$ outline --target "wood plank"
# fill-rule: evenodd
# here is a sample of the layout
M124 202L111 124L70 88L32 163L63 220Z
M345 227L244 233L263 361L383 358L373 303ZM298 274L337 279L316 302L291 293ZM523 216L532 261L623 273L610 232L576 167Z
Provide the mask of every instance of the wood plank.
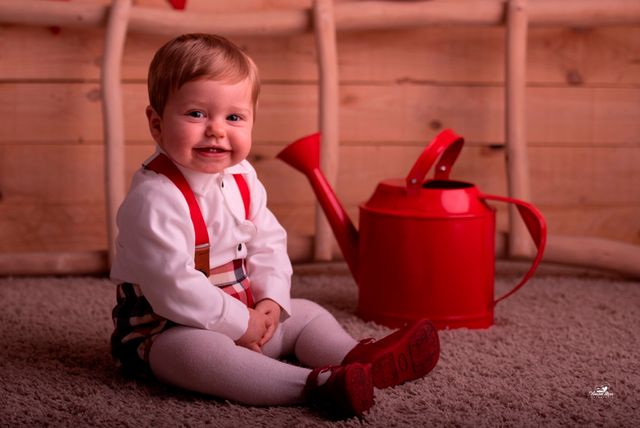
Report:
M4 202L0 204L0 252L9 252L13 253L24 252L72 251L103 250L107 249L105 209L101 204L91 203L61 203L35 202L14 204Z
M548 223L550 235L588 236L611 239L623 242L640 245L640 205L620 206L591 206L587 205L564 207L544 205L540 207Z
M0 85L0 114L5 115L5 119L0 124L0 144L10 141L17 142L48 142L54 144L71 141L82 143L90 140L97 141L102 141L101 109L99 84L59 84L51 83L35 84L31 83L25 84L6 83ZM34 121L35 116L38 120Z
M640 147L592 148L534 147L530 149L533 202L548 206L589 205L616 205L620 206L640 204L640 171L637 167L640 162ZM94 145L83 146L65 145L33 145L17 144L0 146L0 189L3 203L14 205L39 203L51 204L104 203L102 146ZM372 194L376 184L382 179L405 176L422 149L417 146L378 145L374 146L342 146L340 152L341 165L336 191L347 205L355 205L365 200ZM305 177L274 157L282 146L256 145L250 158L269 192L269 200L275 204L311 204L315 199ZM506 195L504 160L502 150L491 150L481 147L467 146L453 169L452 178L473 183L486 193ZM153 145L127 146L127 184L133 172L153 151Z
M94 145L83 146L65 145L18 145L0 146L0 184L4 203L12 204L39 203L56 203L67 204L104 202L102 147ZM337 189L338 194L348 204L356 204L368 198L379 181L386 178L403 176L421 151L420 147L346 146L341 149L341 159L345 166L341 168ZM315 199L304 176L275 158L280 146L258 146L254 147L250 158L269 192L269 202L277 204L311 204ZM504 194L504 177L501 153L474 147L464 151L452 174L457 179L473 181L487 192ZM126 156L127 183L143 161L153 153L153 144L128 146ZM486 170L491 170L494 174L487 174Z
M338 34L339 75L342 82L451 82L485 84L499 84L504 82L504 28L464 28L452 27L445 30L438 28L392 31L373 31ZM552 28L532 28L529 33L528 48L527 77L529 84L592 85L632 85L640 83L640 65L636 59L640 46L640 26L634 27L606 27L594 29ZM265 81L276 80L317 81L316 56L312 35L306 35L271 38L240 37L232 39L245 49L255 60ZM157 37L132 35L128 42L123 72L127 79L145 79L148 65L153 53L163 41Z
M397 144L421 144L443 127L453 128L473 144L496 144L504 142L503 91L502 87L464 86L437 86L418 84L393 85L341 85L341 142L372 144L393 142ZM639 145L640 139L640 88L542 87L529 87L528 92L528 140L531 145L572 145L595 146ZM102 138L101 109L98 84L89 83L23 83L0 83L0 114L4 119L0 126L0 144L15 143L100 142ZM254 132L256 142L288 142L317 130L317 87L313 84L268 84L264 86ZM124 84L125 131L128 141L148 141L148 131L144 114L147 98L145 84Z
M18 144L18 145L0 145L0 190L2 194L2 205L51 205L100 204L104 202L104 171L102 163L103 148L99 146L75 146L71 144L63 146Z
M106 249L106 231L104 209L100 204L53 204L36 202L17 205L0 203L0 252L77 251L94 251ZM612 239L633 244L640 245L640 205L623 207L589 206L548 207L543 205L539 206L547 221L550 233L574 236L589 236ZM305 253L310 256L312 245L314 204L271 204L271 209L288 232L290 245L296 249L296 259L303 257ZM500 208L497 218L498 230L506 231L506 210ZM357 207L348 204L348 212L357 224Z
M0 59L0 80L41 80L45 81L58 80L78 80L99 79L101 58L104 41L104 29L78 29L66 28L57 34L53 33L50 28L25 26L3 25L0 28L0 51L2 55Z
M392 31L375 31L338 33L339 77L344 82L450 82L484 84L501 84L504 80L504 28L450 27ZM528 42L527 77L529 84L589 85L626 86L640 84L640 63L636 60L640 48L640 26L625 27L576 28L530 28ZM0 26L0 50L3 54L0 80L98 80L104 35L101 29L65 29L55 36L46 27ZM260 68L262 79L266 81L317 81L315 43L311 34L269 38L237 37L231 38L252 56ZM123 79L144 81L152 55L168 38L133 33L128 35L123 62Z
M504 28L452 27L394 31L369 31L362 33L339 33L340 77L347 81L431 81L488 83L499 84L504 82ZM530 84L596 85L603 84L627 85L640 83L640 64L634 59L640 49L640 26L632 27L609 27L586 29L560 28L530 28L528 37L527 80ZM630 34L637 34L634 40L629 40Z
M530 149L530 163L533 200L541 204L560 207L568 205L618 205L622 206L636 204L640 201L640 168L640 149L626 147L604 148L569 148L564 150L557 147L537 147Z

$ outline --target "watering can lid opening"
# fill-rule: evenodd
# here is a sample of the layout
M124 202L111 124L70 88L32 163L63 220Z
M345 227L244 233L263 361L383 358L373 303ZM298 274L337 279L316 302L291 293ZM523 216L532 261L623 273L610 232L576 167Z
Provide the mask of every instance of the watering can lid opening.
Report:
M477 188L475 184L463 181L454 180L432 179L427 179L415 189L408 189L404 179L396 178L381 180L376 191L384 192L391 192L394 194L409 195L415 195L416 192L419 193L423 190L431 191L436 190L460 190Z
M461 181L449 180L444 180L432 179L424 182L421 187L424 189L428 189L449 190L470 188L475 187L472 183L465 182Z

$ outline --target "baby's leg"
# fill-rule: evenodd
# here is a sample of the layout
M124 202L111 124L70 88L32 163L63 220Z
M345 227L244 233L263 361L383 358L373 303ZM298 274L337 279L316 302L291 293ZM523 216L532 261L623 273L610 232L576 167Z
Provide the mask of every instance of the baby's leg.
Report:
M151 348L149 358L152 371L159 380L183 388L250 405L279 405L300 403L303 398L303 389L310 370L281 362L269 357L236 345L229 337L216 332L184 327L175 327L164 332L156 338Z
M327 365L339 365L347 354L357 345L357 341L348 334L328 311L316 303L303 299L292 299L292 316L280 325L273 338L263 348L264 353L274 358L279 358L287 355L294 354L302 364L308 367L321 367Z

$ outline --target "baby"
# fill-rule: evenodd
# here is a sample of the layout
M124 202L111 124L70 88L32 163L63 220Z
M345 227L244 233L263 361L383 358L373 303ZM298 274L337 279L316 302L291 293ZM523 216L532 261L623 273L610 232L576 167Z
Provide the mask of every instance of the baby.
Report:
M260 85L257 67L249 57L224 37L204 34L187 34L169 41L156 54L149 68L148 83L150 105L145 109L150 132L157 145L155 152L134 175L129 192L118 213L117 222L119 230L111 276L117 284L117 303L113 310L112 355L128 374L151 376L174 386L250 405L285 405L315 402L339 416L361 415L373 405L373 387L387 387L424 376L435 366L439 356L439 340L434 326L426 320L413 323L380 340L356 342L327 310L310 301L290 298L291 265L286 250L286 232L267 207L266 192L246 158L251 149L253 128ZM293 355L301 365L287 364L279 358Z

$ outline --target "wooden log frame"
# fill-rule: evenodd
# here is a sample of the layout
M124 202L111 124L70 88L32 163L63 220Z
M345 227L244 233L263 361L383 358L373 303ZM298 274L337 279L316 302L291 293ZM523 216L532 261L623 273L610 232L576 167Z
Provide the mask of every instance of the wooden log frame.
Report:
M504 25L504 0L474 0L455 2L421 1L408 2L364 1L340 3L334 6L336 30L343 31L409 28L431 25ZM129 25L129 31L153 34L175 34L198 31L212 31L231 36L293 34L306 32L312 29L311 13L305 9L262 12L228 13L224 14L163 10L139 6L132 6ZM529 21L531 25L549 25L594 26L636 24L640 21L640 3L635 0L562 0L537 0L529 5ZM104 26L110 6L97 4L69 2L46 2L34 0L3 0L0 4L0 22L10 24L88 28Z
M126 186L125 181L125 143L124 120L121 80L121 67L128 22L131 8L131 0L113 0L106 29L103 62L101 70L101 76L103 123L105 154L105 179L108 239L109 244L108 259L110 263L115 255L114 245L117 232L116 219L117 210L124 199Z
M419 27L427 25L505 25L504 1L473 1L467 2L449 2L423 1L406 3L375 1L367 1L339 4L333 10L336 31L346 31ZM129 11L128 31L158 34L176 34L193 31L212 31L230 36L292 34L307 32L314 26L308 10L291 10L255 13L213 14L168 11L132 6ZM507 3L510 33L518 35L522 44L522 31L526 35L527 25L585 25L592 26L637 24L640 20L640 3L636 0L566 0L560 3L553 0L539 0L527 5L527 12L523 20L520 0ZM601 268L640 278L640 247L608 240L585 237L562 237L550 236L545 261ZM46 2L27 0L6 0L0 3L0 23L12 24L87 28L104 26L108 17L116 14L117 1L111 6L78 3ZM15 266L24 266L24 255L0 254L0 273L50 274L104 272L108 263L101 263L102 258L92 253L76 253L44 254L38 253L39 264L29 257L31 268L18 271ZM123 166L107 165L106 170L116 174ZM511 57L507 60L513 65L522 64L523 58ZM507 127L515 133L520 125L512 123ZM318 2L314 5L316 13L322 10L322 3ZM118 130L105 131L106 135L118 135ZM512 84L516 87L523 84L516 78ZM119 158L115 155L107 158L117 163Z
M321 136L320 166L331 185L336 186L338 176L339 122L339 89L337 47L334 17L333 0L315 0L313 8L314 23L319 75L319 125ZM326 261L331 260L334 240L330 226L320 206L316 204L316 223L314 245L314 258L318 261Z
M506 22L506 50L505 61L506 65L505 80L505 108L507 181L509 196L526 201L531 200L529 165L527 151L526 114L525 110L526 100L526 68L528 21L527 0L509 0L507 5ZM535 253L524 224L520 219L516 206L509 206L509 257L531 257Z

